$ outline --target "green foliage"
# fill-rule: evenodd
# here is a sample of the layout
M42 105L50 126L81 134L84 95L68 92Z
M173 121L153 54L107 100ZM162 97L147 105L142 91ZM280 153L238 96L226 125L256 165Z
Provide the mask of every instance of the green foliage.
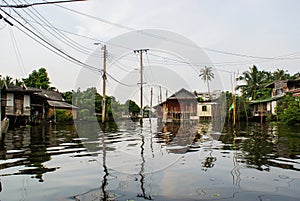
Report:
M72 104L80 108L78 116L78 119L89 120L94 120L102 114L102 96L98 93L96 88L89 88L84 91L80 91L80 88L76 91L68 92L64 92L63 97L68 101L72 100ZM140 109L134 101L128 100L125 104L121 104L117 101L115 97L111 96L106 96L105 112L105 116L106 120L110 120L117 119L122 117L122 113L126 113L131 112L135 115L139 113Z
M238 80L242 80L246 82L246 85L240 86L241 90L242 90L242 94L246 97L251 99L254 100L257 98L257 92L261 92L260 91L268 81L268 74L264 71L259 71L257 67L255 66L253 66L253 67L248 70L250 71L245 71L242 76L239 77Z
M63 99L64 98L67 103L72 104L72 102L73 94L76 92L72 91L68 91L63 93L62 94Z
M73 119L72 113L70 111L63 109L57 109L51 114L50 118L51 120L55 120L56 118L56 122L61 122L72 121Z
M277 106L276 109L277 114L279 119L285 124L291 125L295 124L300 123L300 102L299 98L294 97L290 94L287 94L286 96L279 101Z
M130 113L134 116L138 115L140 112L140 108L134 101L130 100L127 100L125 104L128 109L129 113Z
M23 78L23 82L24 82L26 86L31 87L39 88L43 89L47 89L46 90L50 88L50 83L49 79L48 74L45 68L40 68L38 71L34 70L33 70L31 74L29 74L28 78Z

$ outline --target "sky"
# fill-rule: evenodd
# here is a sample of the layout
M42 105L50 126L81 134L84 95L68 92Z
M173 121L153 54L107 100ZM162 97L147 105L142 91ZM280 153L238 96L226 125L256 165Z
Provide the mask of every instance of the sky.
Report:
M273 71L277 69L283 69L292 74L299 72L300 56L300 35L299 10L300 2L296 0L281 1L277 0L232 0L226 1L208 0L155 0L151 1L139 0L87 0L89 1L66 3L53 5L42 5L21 9L2 8L1 15L15 25L10 27L4 20L0 20L0 74L4 76L8 75L14 78L20 78L27 77L29 73L42 67L46 68L52 84L62 92L87 86L94 85L101 91L102 84L101 75L94 71L88 70L63 58L52 52L28 36L24 32L34 35L27 30L23 32L19 30L24 26L60 50L79 61L99 69L103 69L103 54L102 45L107 43L108 63L108 71L115 80L108 77L108 95L128 94L138 100L139 64L139 55L133 53L133 49L149 49L148 53L143 53L146 84L156 86L154 98L159 99L159 86L163 88L163 94L170 95L180 88L185 87L192 91L207 91L207 86L198 76L200 69L206 66L212 67L215 77L210 84L211 90L231 90L233 77L249 69L252 65L256 65L260 70ZM21 4L43 2L43 0L0 0L0 5L11 4ZM127 88L114 80L125 84L136 85ZM122 51L118 50L118 46L125 46ZM94 45L95 41L101 45ZM149 93L149 85L146 93ZM42 26L38 24L48 24Z

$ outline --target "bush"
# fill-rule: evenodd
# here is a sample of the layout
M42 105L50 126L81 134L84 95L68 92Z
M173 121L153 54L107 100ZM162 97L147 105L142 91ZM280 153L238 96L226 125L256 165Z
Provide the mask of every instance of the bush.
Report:
M62 122L71 121L73 120L73 116L71 111L63 109L56 109L54 113L54 110L50 116L50 119L53 120L55 120L56 117L56 122Z

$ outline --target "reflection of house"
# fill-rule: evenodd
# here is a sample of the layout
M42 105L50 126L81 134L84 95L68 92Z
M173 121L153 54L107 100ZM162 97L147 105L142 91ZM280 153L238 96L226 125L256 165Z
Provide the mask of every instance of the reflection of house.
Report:
M198 113L199 119L212 119L212 118L217 116L219 108L218 107L218 103L214 102L203 101L198 103Z
M175 93L171 96L165 101L154 107L157 111L158 118L161 118L164 122L168 121L179 120L190 120L197 119L197 97L192 93L182 88L182 89Z
M289 92L290 94L291 92L293 96L300 96L300 80L281 80L269 84L265 87L267 88L271 88L272 89L270 98L261 100L255 100L251 101L252 109L252 115L255 117L261 117L269 115L275 115L275 109L277 105L277 100L281 98Z
M38 91L38 89L28 89L27 87L23 86L17 86L7 85L4 81L4 83L1 90L1 99L7 100L2 102L1 107L1 116L3 117L7 116L13 123L16 120L20 121L25 122L29 121L31 112L31 98L32 94Z
M72 114L74 120L75 119L77 118L77 107L65 102L62 96L59 92L55 91L51 91L42 89L40 91L33 94L31 107L32 113L32 119L34 120L47 119L51 118L51 116L55 115L57 109L61 109L65 110L66 114L67 115Z

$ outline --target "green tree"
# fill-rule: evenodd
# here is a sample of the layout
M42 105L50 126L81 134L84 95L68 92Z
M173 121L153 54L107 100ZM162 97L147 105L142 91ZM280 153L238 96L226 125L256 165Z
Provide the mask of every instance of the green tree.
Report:
M279 120L281 120L284 124L293 125L299 123L300 123L300 98L298 97L294 97L289 93L283 97L278 103L277 107L276 108L276 112L278 116Z
M138 115L140 112L140 108L135 102L131 100L127 100L125 104L127 109L128 109L129 113L130 113L134 116Z
M286 80L290 78L291 77L290 74L287 73L287 71L285 71L281 69L282 70L278 69L276 71L272 73L273 77L273 81L280 80Z
M204 79L204 83L208 84L207 85L209 97L210 97L210 90L209 83L214 77L214 73L212 71L212 67L209 67L205 66L204 68L200 69L200 71L199 78L200 76L203 81Z
M49 89L50 87L50 83L49 79L48 74L45 68L40 68L38 71L34 70L33 70L31 74L29 74L28 78L24 78L23 81L24 82L26 86L31 87L39 88L44 89Z
M245 97L250 98L253 100L258 98L257 94L265 85L268 81L268 77L266 72L264 71L259 71L255 65L253 67L248 70L250 71L245 71L242 76L239 77L238 80L242 80L246 82L246 84L244 85L239 86L240 89L241 87L242 93Z

